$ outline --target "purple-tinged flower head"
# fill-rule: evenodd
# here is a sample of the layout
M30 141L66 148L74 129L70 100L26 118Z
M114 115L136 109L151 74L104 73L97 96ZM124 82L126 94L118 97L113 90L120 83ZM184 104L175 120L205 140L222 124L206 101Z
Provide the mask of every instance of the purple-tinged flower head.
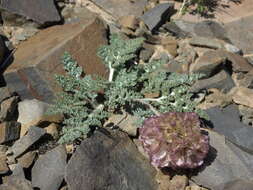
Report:
M200 127L201 123L197 114L192 112L182 113L184 112L169 112L157 116L151 117L145 120L143 126L139 129L140 133L139 138L143 145L144 149L148 154L150 158L152 165L160 168L165 167L172 167L173 169L180 168L195 168L203 164L203 161L207 154L209 150L209 139L207 135L201 133Z

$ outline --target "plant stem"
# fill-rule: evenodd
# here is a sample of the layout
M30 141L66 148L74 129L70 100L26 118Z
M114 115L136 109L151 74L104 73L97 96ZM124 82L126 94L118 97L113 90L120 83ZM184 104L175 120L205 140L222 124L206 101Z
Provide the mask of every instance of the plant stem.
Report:
M137 99L135 100L149 107L151 111L153 111L154 114L158 116L161 114L152 106L152 105L147 102L146 102L142 99Z
M108 81L111 82L112 82L115 69L111 67L113 66L111 65L113 64L109 63L109 77Z
M157 102L161 103L162 100L166 98L166 96L162 96L158 98L146 98L140 99L136 99L137 101L141 101L140 100L145 102L148 101L152 101L150 102L154 101L152 102Z
M185 5L188 0L184 0L180 8L178 15L180 17L182 14L183 8L184 10Z

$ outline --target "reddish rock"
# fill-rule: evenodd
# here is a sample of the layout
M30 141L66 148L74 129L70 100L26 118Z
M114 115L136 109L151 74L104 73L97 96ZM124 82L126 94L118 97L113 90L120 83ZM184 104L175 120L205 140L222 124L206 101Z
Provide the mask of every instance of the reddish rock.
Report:
M9 87L10 91L15 91L20 95L22 99L27 98L29 99L36 98L43 101L51 103L54 97L54 93L59 90L54 78L54 74L59 74L64 73L64 71L60 61L65 51L69 52L73 57L84 69L87 74L97 74L102 76L106 76L106 71L105 66L101 63L100 59L96 56L97 50L103 44L107 43L105 26L101 20L97 18L87 10L81 20L78 22L57 26L51 27L40 32L39 33L20 45L14 55L14 61L7 69L4 74L4 77Z

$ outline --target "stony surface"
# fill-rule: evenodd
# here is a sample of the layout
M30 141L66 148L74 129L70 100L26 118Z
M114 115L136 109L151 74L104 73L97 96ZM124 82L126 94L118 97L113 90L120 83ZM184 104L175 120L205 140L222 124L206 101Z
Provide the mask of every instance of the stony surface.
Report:
M65 148L63 145L61 145L49 151L44 155L40 156L38 160L35 163L35 164L32 169L32 186L35 187L39 188L41 190L58 190L63 180L66 163L67 156Z
M30 182L29 181L22 178L13 178L9 180L8 181L8 182L4 184L0 185L0 190L33 190L33 189Z
M194 25L194 31L197 36L213 38L221 39L222 40L226 40L227 38L226 31L224 27L219 23L214 21L208 20L204 21L201 22L195 24L197 25Z
M39 33L20 45L18 50L13 54L14 62L7 69L4 74L4 78L8 84L8 87L11 92L15 91L20 95L21 99L31 99L36 98L39 100L52 103L55 96L55 92L60 90L55 81L54 74L64 73L63 67L60 64L61 58L64 52L67 51L77 60L84 69L86 73L90 74L95 73L105 77L106 70L104 66L96 55L97 49L99 46L107 42L105 26L101 20L97 19L95 15L86 10L80 20L80 21L68 24L51 27L40 32Z
M185 176L176 175L171 179L170 183L169 190L185 190L185 189L188 184L188 178Z
M37 154L36 151L29 151L27 152L18 158L17 159L18 163L24 168L29 168L32 164L33 163L35 158Z
M190 89L191 92L198 92L202 90L206 90L211 88L215 88L220 90L225 93L229 92L235 85L232 79L228 73L226 71L222 70L217 74L212 77L205 79L198 80L198 81L194 83Z
M88 189L118 189L125 190L136 189L157 190L157 185L154 179L155 171L139 152L129 138L124 133L115 131L110 134L98 132L90 138L84 140L69 161L67 166L65 179L70 189L77 190L81 187L85 187Z
M190 67L190 71L193 73L201 73L205 75L204 77L209 77L216 72L218 67L225 63L226 59L226 55L222 55L219 50L215 51L209 51L205 52L202 56L197 59L195 63L193 63Z
M135 1L123 0L119 1L111 0L103 1L105 0L92 0L94 3L101 7L112 15L117 18L119 18L123 16L134 15L137 17L141 16L147 3L147 0L141 0Z
M236 180L226 184L224 188L224 190L240 190L238 189L243 190L252 190L253 184L253 180L249 180L240 179Z
M159 27L168 19L169 15L173 8L173 4L169 3L161 3L163 4L159 4L153 8L144 13L140 18L148 27L150 31L154 31L155 30Z
M61 122L63 118L64 117L60 114L48 114L47 111L50 105L44 102L40 101L36 99L28 100L27 99L20 102L19 101L18 108L19 115L18 118L18 122L20 122L22 126L21 129L20 135L22 136L25 135L25 134L29 128L29 127L38 125L43 122Z
M238 109L236 105L230 105L226 107L222 109L221 109L217 107L211 108L207 110L206 111L209 116L211 121L213 125L212 124L213 129L221 134L222 134L229 140L239 146L243 149L248 152L253 153L253 128L249 126L245 125L241 122L240 121L240 114Z
M34 126L30 127L26 135L22 137L17 141L13 144L13 145L8 151L9 154L13 154L15 158L21 155L22 154L32 145L43 136L46 132L45 130Z
M0 155L0 174L7 174L5 173L9 172L9 168L7 164L7 158L5 154L1 152Z
M225 185L226 184L237 179L243 178L244 179L252 179L253 174L253 170L252 165L248 165L251 164L244 161L242 154L248 156L248 162L251 158L251 163L252 163L253 156L244 152L232 144L228 146L224 136L222 136L217 133L210 131L208 131L210 139L210 144L212 147L205 163L199 170L199 173L191 178L195 181L195 182L213 190L223 190ZM231 148L235 149L239 152L234 152Z
M18 96L15 96L11 97L5 100L1 103L0 110L0 121L9 121L14 120L17 114L16 115L17 108L17 104L19 100Z
M21 124L19 122L11 121L6 121L8 122L4 122L0 123L0 143L5 143L11 141L17 140L20 136L20 132Z
M61 18L55 6L54 0L36 0L36 2L32 0L2 0L0 6L2 8L8 11L9 12L27 17L41 24L60 21L62 19Z
M245 87L237 87L235 90L235 92L233 96L233 100L235 103L247 106L253 108L253 101L252 103L253 97L253 90Z

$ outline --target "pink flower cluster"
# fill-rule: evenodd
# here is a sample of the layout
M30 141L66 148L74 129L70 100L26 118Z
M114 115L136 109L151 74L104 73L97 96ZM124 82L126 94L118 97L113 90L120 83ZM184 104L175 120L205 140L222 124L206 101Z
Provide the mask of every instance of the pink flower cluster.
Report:
M179 112L169 112L157 116L151 117L145 120L143 126L139 130L140 134L139 138L143 145L144 149L148 154L150 158L152 165L160 168L165 167L170 167L174 169L179 168L195 168L203 164L203 161L207 154L209 150L209 139L207 135L201 133L200 127L201 123L197 114L192 112L185 113Z

